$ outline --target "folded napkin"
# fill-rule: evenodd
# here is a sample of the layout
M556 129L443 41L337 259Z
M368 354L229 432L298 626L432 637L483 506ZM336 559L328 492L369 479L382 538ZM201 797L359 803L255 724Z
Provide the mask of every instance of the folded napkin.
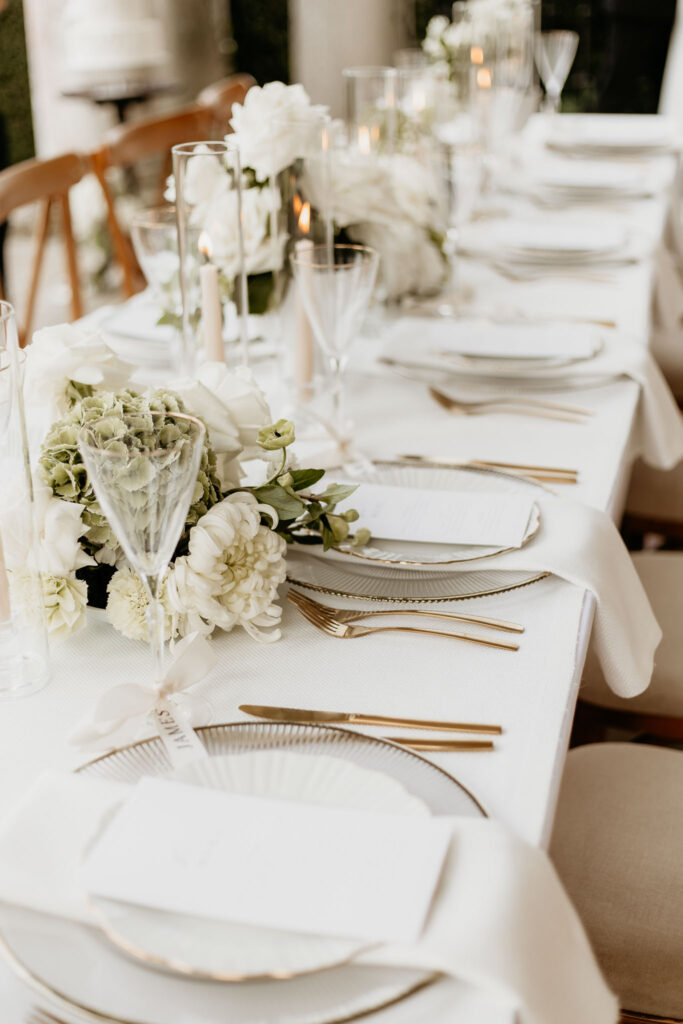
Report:
M490 1001L515 1011L520 1024L573 1024L584 1020L596 1024L614 1024L618 1016L617 1001L605 985L581 924L545 854L520 840L499 823L453 818L453 837L439 887L424 930L417 943L384 945L362 955L358 962L438 970L474 985ZM84 846L104 817L129 790L126 784L67 774L49 774L41 778L0 828L0 898L14 904L90 924L94 923L77 882Z
M662 635L629 553L612 519L604 512L566 498L544 494L537 499L541 515L540 530L523 548L487 558L485 564L487 570L505 570L546 571L593 593L597 603L593 635L596 651L606 680L615 693L623 697L634 697L649 685L654 663L654 654ZM472 571L471 563L461 562L449 567L451 571Z

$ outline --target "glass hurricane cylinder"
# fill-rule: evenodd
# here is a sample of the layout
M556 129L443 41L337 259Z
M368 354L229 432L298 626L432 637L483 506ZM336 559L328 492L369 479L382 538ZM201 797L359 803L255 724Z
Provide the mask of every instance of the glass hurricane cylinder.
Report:
M172 149L180 270L183 340L181 361L183 373L192 374L197 361L216 361L249 365L248 299L245 258L243 192L247 183L243 178L237 146L223 142L196 142L176 146Z
M10 699L36 692L45 686L50 676L44 596L38 543L36 505L30 470L28 445L22 393L25 353L19 350L14 310L9 303L0 300L0 699ZM56 589L65 582L51 577Z
M398 77L396 68L381 66L360 66L345 68L342 73L345 82L346 104L346 118L349 144L358 148L359 152L367 155L374 152L392 152L396 144L398 129Z

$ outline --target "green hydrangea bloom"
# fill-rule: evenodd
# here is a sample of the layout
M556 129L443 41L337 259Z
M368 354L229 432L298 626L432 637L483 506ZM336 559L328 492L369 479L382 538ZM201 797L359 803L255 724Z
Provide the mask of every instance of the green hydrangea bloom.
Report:
M39 467L42 478L57 497L84 505L83 522L86 528L83 540L83 548L98 560L113 563L121 552L118 543L97 501L78 448L78 432L84 424L98 421L98 433L105 447L123 446L121 439L125 434L127 451L132 447L147 448L155 444L166 448L180 432L177 422L170 421L159 428L158 417L151 417L152 412L185 412L182 400L173 392L160 389L148 395L142 395L128 389L115 392L95 391L74 402L69 412L52 426L42 445ZM222 496L216 472L216 457L206 435L203 446L197 480L184 531L177 548L177 554L186 554L189 530Z

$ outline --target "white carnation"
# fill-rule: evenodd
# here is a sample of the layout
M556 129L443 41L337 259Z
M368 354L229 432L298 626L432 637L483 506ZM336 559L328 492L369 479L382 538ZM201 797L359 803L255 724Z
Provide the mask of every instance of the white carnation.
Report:
M255 639L271 641L279 639L280 631L272 628L279 624L282 610L274 604L278 587L285 579L285 540L268 527L261 525L261 513L267 514L277 524L277 515L269 506L259 504L251 493L238 493L230 496L214 506L199 521L190 533L188 555L177 559L169 575L167 584L169 601L174 613L176 630L181 636L196 630L208 634L217 626L228 632L239 624Z
M326 111L325 107L312 105L308 96L302 85L298 84L288 86L276 81L249 90L243 104L234 104L230 124L240 151L242 166L252 168L261 182L287 168L301 153L301 142L310 126L316 123Z
M112 625L127 638L147 641L149 637L147 615L149 604L149 596L139 576L130 568L125 568L116 572L110 581L108 587L107 615ZM162 603L164 607L164 639L168 640L171 635L171 614L164 586L162 593Z
M61 639L82 628L86 624L87 586L85 581L69 576L44 574L41 578L44 609L47 629L51 637ZM17 601L30 612L30 607L37 597L37 580L35 576L20 573L12 575L12 585Z

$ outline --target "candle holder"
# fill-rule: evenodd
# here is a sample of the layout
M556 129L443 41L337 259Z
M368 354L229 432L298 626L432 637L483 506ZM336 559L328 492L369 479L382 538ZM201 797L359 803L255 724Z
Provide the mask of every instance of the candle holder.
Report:
M249 365L248 301L245 255L243 192L249 183L243 177L237 147L226 142L197 142L175 146L172 151L175 186L183 334L181 361L183 373L192 374L197 361L220 361L235 365Z
M0 700L25 696L44 688L50 676L43 582L38 561L35 502L30 469L22 390L25 353L19 350L14 309L9 303L0 300L0 463L2 467L0 478Z

